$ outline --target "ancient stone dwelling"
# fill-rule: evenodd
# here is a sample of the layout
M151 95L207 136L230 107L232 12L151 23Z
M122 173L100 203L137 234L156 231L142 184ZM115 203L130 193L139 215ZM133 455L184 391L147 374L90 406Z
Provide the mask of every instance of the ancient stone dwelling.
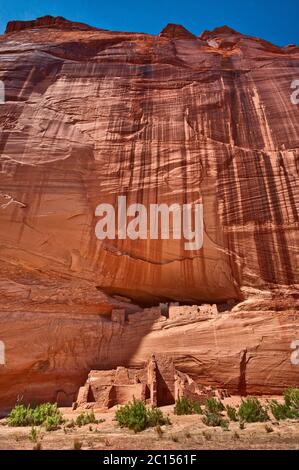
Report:
M212 394L212 390L208 387L200 387L190 376L177 370L171 357L164 354L152 354L142 369L120 367L110 370L91 370L84 386L79 389L77 399L74 406L84 408L96 407L105 409L131 401L134 397L152 406L162 406L172 404L180 397L185 396L191 397L198 401L204 401L206 397ZM157 307L146 308L139 312L129 314L123 309L114 309L111 313L111 321L119 323L124 326L136 323L140 324L145 321L158 321L174 323L188 321L198 321L218 314L217 306L208 304L188 306L180 306L177 302L168 304L161 304Z
M162 406L172 404L180 397L185 396L192 398L200 402L204 402L207 397L213 395L212 389L208 387L201 387L192 380L188 375L181 372L176 369L172 359L162 355L156 356L152 354L143 369L128 369L124 367L118 367L112 370L92 370L89 374L86 383L79 390L76 402L75 401L74 408L90 408L94 407L106 409L132 401L134 397L152 406Z
M143 321L151 321L164 320L168 319L173 322L177 320L186 320L190 321L204 319L217 315L218 311L216 304L210 305L211 304L193 305L180 305L177 303L163 303L155 307L145 308L139 312L126 314L125 309L113 309L111 313L111 321L123 324L127 321L129 323L139 323Z

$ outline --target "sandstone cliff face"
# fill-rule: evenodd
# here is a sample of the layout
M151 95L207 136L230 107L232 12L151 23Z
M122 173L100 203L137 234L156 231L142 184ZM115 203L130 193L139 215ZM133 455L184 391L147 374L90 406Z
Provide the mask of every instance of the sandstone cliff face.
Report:
M279 48L265 41L242 35L224 26L196 37L180 26L168 25L159 36L105 31L47 16L32 22L11 22L0 40L0 78L5 84L6 102L0 108L0 338L6 344L6 365L0 369L1 382L6 404L12 404L19 384L30 383L28 398L43 389L44 397L52 397L61 389L69 397L91 367L99 368L109 351L105 348L104 320L97 315L107 314L115 307L124 307L129 311L140 310L136 304L155 304L161 300L223 302L229 299L244 300L253 293L268 292L260 313L244 315L243 321L261 324L262 332L283 316L275 316L278 299L285 298L284 308L296 324L298 272L298 182L299 110L290 100L292 80L299 78L299 47ZM184 240L97 240L95 236L95 208L102 202L116 205L118 195L126 195L128 203L203 203L204 235L203 248L197 252L183 250ZM272 360L265 365L265 376L258 375L263 365L250 369L251 390L273 390L283 374L282 368L270 388L265 378L274 364ZM260 341L253 326L251 336L243 336L228 355L228 367L235 363L238 369L240 353L249 345L259 348ZM228 333L237 336L244 326L232 317L229 321ZM201 379L203 375L181 352L179 359ZM296 329L288 326L283 349L296 337ZM119 365L120 357L109 352L109 367ZM145 338L131 355L144 356L142 345L148 338L145 330ZM211 329L207 327L205 341L207 347L214 337ZM195 328L192 341L201 342L202 332ZM212 376L221 383L225 382L221 374L231 373L228 369ZM117 333L109 327L106 334L117 342ZM130 297L134 303L118 300L114 295ZM188 348L190 338L186 332L184 348ZM54 357L61 357L61 368ZM266 357L272 356L270 344Z
M298 313L291 309L282 312L263 310L238 310L190 321L185 318L176 321L162 317L154 321L147 319L121 324L97 315L85 314L6 313L1 315L1 338L7 346L7 364L0 369L0 408L2 412L13 406L19 396L26 402L58 401L62 405L69 405L75 400L79 387L83 385L91 369L110 369L120 366L142 368L153 352L162 353L174 359L176 367L189 375L200 384L228 389L233 394L278 394L290 386L299 386L298 365L291 363L291 341L299 337Z

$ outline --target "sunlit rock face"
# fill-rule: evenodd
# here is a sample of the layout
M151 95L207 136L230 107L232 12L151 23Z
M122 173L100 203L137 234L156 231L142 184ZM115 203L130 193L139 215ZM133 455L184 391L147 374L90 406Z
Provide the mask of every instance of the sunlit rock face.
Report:
M296 162L298 155L299 133L298 107L291 104L291 83L298 76L299 53L276 47L264 41L241 35L226 27L205 33L199 39L180 26L168 25L159 36L94 30L59 19L47 17L32 22L10 23L0 43L1 64L0 75L6 86L6 104L1 106L1 193L0 226L2 274L19 285L38 283L46 276L55 284L60 276L74 284L83 280L110 293L123 293L139 301L151 303L162 298L189 301L214 301L240 297L248 285L260 288L294 284L298 275L298 255L296 248L298 221L298 192ZM202 202L204 213L204 241L202 250L184 251L183 240L97 240L95 236L95 209L100 202L116 204L118 195L126 195L128 203L179 203Z
M167 25L159 35L105 31L59 18L46 17L30 22L10 22L5 35L0 36L0 79L5 83L5 103L0 105L0 295L2 326L7 324L7 315L22 323L16 340L11 329L6 334L8 360L14 349L22 352L21 339L31 324L22 314L36 314L36 332L43 321L42 336L47 340L26 357L26 367L20 364L16 375L21 382L25 371L29 381L32 368L37 389L47 367L39 364L48 364L53 373L46 386L46 397L53 397L61 384L67 382L67 396L91 365L98 368L103 356L97 354L95 339L88 350L89 362L84 359L89 336L84 336L78 350L84 357L76 366L72 346L60 352L70 363L55 373L55 361L47 362L56 345L46 333L61 315L87 314L84 328L94 328L89 315L108 314L115 306L136 312L138 305L154 305L161 301L176 300L184 303L223 302L229 299L241 300L260 293L270 300L261 310L275 311L275 298L284 299L284 307L294 314L298 279L298 187L299 108L291 102L291 83L299 77L299 50L296 46L281 48L262 40L242 35L227 27L205 32L198 38L179 25ZM119 195L127 196L127 204L203 204L204 233L203 247L196 251L185 251L184 240L97 240L95 208L102 203L116 204ZM236 346L235 358L247 346L245 340ZM252 369L251 390L260 379ZM112 296L124 296L133 300L129 303ZM68 340L72 344L72 330L68 328ZM289 331L283 347L288 348ZM108 366L115 367L112 358Z

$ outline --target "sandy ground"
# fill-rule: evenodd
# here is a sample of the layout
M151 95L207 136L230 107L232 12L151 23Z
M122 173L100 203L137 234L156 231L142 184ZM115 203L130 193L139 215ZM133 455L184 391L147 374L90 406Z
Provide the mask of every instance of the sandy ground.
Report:
M282 421L278 423L273 420L266 423L245 424L245 429L240 429L239 423L230 422L229 430L224 430L220 427L214 428L205 426L202 422L200 415L180 416L173 415L173 406L161 407L164 414L169 415L172 424L162 427L162 433L153 428L148 429L138 434L126 429L121 429L114 420L115 410L109 410L109 412L95 412L97 419L105 419L102 423L67 429L63 426L56 431L46 432L43 428L39 428L38 444L30 440L30 427L15 428L6 426L5 420L0 420L0 449L33 449L37 446L41 449L56 449L67 450L79 447L84 450L142 449L146 450L163 449L177 449L181 450L194 449L288 449L299 450L299 421L293 420ZM60 408L65 419L75 419L79 412L73 411L69 408ZM236 404L240 398L233 397L223 400L225 404Z

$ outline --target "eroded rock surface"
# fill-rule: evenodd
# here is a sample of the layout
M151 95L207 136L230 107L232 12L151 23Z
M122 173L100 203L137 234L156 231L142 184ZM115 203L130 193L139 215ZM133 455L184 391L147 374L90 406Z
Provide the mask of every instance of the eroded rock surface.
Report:
M152 351L152 340L173 354L183 370L206 383L219 383L256 392L281 389L283 384L298 382L298 370L288 362L289 342L297 336L298 308L296 301L298 278L298 187L299 110L290 100L292 80L298 79L299 47L280 48L262 40L243 35L225 26L196 37L180 26L169 25L158 35L104 31L58 18L45 17L31 22L11 22L0 40L0 79L5 83L5 103L0 106L0 340L6 341L6 365L0 369L1 401L9 405L25 387L27 397L54 398L60 392L70 399L90 369L105 363L113 368L125 361L123 354L139 360ZM204 244L198 252L184 250L184 240L97 240L95 236L95 209L99 203L115 203L119 195L126 195L128 203L202 203L204 214ZM151 331L135 324L126 329L129 340L118 350L120 327L116 322L107 324L99 315L108 315L114 308L123 308L132 313L145 304L156 305L161 301L202 302L217 303L245 299L244 312L207 322ZM252 292L258 293L255 308L251 311ZM138 342L131 341L138 329Z
M291 362L291 342L299 336L298 311L294 309L280 311L242 311L238 306L228 312L204 314L200 312L191 321L187 314L177 318L160 317L151 319L148 314L136 313L139 321L117 322L99 315L83 314L1 313L1 337L6 346L6 365L0 367L1 411L6 410L13 406L18 396L25 401L57 401L62 405L71 405L76 398L79 387L84 384L90 370L108 370L121 366L142 370L153 352L157 351L167 357L173 358L176 369L187 374L200 385L226 389L233 394L278 394L288 387L299 385L298 366Z

